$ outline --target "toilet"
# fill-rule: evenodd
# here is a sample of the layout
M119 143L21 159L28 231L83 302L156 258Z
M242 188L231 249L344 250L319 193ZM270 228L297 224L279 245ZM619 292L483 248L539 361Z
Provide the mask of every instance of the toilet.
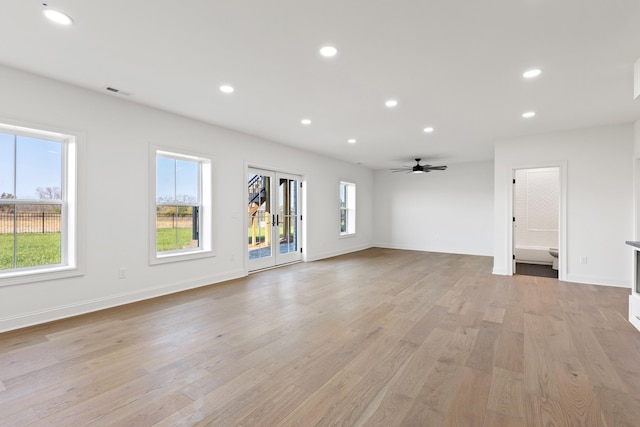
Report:
M558 249L556 248L549 248L549 253L553 258L553 260L552 269L557 270L558 270Z

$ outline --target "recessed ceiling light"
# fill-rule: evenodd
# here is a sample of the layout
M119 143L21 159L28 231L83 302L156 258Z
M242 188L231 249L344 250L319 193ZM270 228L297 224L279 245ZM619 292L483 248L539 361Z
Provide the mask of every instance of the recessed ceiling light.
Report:
M53 9L47 8L43 10L43 14L50 20L56 23L67 26L72 24L72 19L67 15L63 13Z
M306 118L301 120L301 124L305 125L309 125L311 124L311 120Z
M336 56L338 51L336 50L338 49L333 46L327 45L329 46L324 46L319 50L320 54L324 57L330 58Z
M234 92L234 88L232 86L228 85L223 85L219 87L219 88L221 92L229 94Z
M426 133L430 133L434 131L434 128L432 127L427 127L422 130Z
M535 116L536 114L535 112L531 111L521 114L523 115L521 116L524 118L531 118Z
M347 142L350 144L354 144L356 143L356 139L349 139Z
M393 108L397 106L398 105L398 101L394 99L390 99L385 102L385 106L389 108Z
M534 78L540 75L541 74L541 70L539 69L532 69L523 73L523 77L529 79Z

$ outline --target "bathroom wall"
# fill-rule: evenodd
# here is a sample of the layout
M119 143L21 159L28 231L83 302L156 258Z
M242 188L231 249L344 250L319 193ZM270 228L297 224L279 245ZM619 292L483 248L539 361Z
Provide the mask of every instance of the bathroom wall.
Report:
M536 168L534 169L519 169L515 171L514 202L514 215L515 219L514 230L516 260L520 262L543 263L551 264L553 259L549 253L549 248L558 248L558 225L559 213L560 179L558 168Z

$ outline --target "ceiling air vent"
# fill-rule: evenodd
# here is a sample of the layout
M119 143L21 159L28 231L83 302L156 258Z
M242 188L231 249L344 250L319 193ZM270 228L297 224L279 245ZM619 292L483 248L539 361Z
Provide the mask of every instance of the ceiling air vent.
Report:
M129 96L133 94L132 93L127 91L125 91L109 86L108 86L104 88L106 91L114 93L125 96Z

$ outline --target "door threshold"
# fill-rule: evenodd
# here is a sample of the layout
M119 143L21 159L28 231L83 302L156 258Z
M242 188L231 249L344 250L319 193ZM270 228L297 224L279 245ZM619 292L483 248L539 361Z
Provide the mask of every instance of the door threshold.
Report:
M262 268L254 270L249 270L248 275L274 269L291 265L304 262L305 261L299 260L281 264Z

